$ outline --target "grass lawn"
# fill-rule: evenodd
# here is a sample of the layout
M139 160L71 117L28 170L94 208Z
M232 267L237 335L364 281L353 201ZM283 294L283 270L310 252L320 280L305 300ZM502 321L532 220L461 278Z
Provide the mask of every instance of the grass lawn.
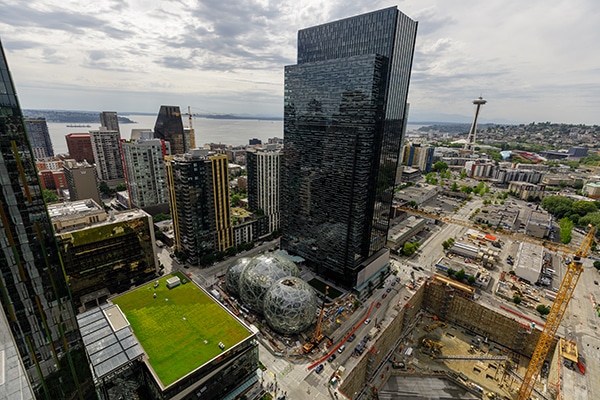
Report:
M226 350L249 336L250 332L193 283L189 282L172 289L166 288L166 281L171 275L159 279L159 286L155 289L152 282L133 291L113 299L113 303L118 305L126 316L135 334L149 358L150 364L165 387L202 365L222 352L218 345L219 341L223 343ZM179 275L183 282L186 277ZM152 297L155 292L156 298Z
M323 294L325 294L325 290L326 284L318 279L314 278L307 282L307 283ZM330 286L328 290L328 297L332 299L339 297L342 293L334 288Z

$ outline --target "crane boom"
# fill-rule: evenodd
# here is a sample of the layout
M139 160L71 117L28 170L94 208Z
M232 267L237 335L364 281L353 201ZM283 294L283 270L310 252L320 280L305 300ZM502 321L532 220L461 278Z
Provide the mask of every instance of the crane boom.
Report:
M543 364L548 354L550 347L558 329L582 272L583 272L582 258L586 258L594 241L594 229L592 226L578 250L576 251L572 261L569 265L560 286L543 330L536 345L524 378L517 395L517 400L525 400L529 399L539 376Z

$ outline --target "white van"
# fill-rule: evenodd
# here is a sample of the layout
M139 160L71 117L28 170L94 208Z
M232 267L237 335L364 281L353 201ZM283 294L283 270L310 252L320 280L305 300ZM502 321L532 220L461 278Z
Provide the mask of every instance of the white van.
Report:
M345 345L343 345L338 349L338 353L342 353L345 349Z

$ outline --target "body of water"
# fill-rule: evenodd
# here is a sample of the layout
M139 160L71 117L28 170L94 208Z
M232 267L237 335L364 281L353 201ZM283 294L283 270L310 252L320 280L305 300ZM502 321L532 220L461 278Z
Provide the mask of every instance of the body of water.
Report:
M195 132L195 144L199 147L207 143L222 143L230 145L247 145L250 139L257 138L266 143L268 138L276 137L283 138L283 121L258 120L254 119L223 119L193 118L193 125ZM99 120L97 124L93 124L89 127L67 127L66 123L49 122L48 127L55 154L68 153L65 136L70 133L85 133L99 128ZM121 138L130 139L132 129L153 129L156 121L156 116L146 115L123 115L136 123L120 124ZM407 131L418 129L422 125L414 125L408 124ZM183 118L184 126L188 126L188 118ZM69 124L88 125L86 123L69 123Z
M195 144L199 147L207 143L221 143L233 145L247 145L250 139L257 138L265 142L269 138L276 137L283 138L283 121L258 120L254 119L223 119L193 118L193 125L195 132ZM99 129L99 122L88 127L67 127L67 123L48 122L48 127L55 154L68 153L65 136L70 133L87 133L91 130ZM149 129L153 131L157 116L139 115L122 115L137 123L120 123L121 139L130 139L132 129ZM188 127L188 119L184 118L184 126ZM89 124L73 122L68 124L87 125Z

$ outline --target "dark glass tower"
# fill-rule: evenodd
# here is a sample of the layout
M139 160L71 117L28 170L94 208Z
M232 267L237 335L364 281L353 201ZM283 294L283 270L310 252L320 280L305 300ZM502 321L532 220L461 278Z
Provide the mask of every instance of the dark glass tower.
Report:
M318 272L347 287L360 286L359 272L367 267L372 259L382 252L386 243L393 192L405 117L405 110L417 28L417 23L393 7L298 31L297 65L285 66L284 157L282 165L282 248L306 258L308 264L318 268Z
M57 249L50 220L45 206L32 152L24 127L23 119L1 45L0 46L0 287L0 300L21 358L37 397L41 399L67 399L83 398L83 390L90 387L91 377L81 346L81 339L75 318L74 308Z
M160 109L154 128L154 137L168 141L171 147L171 154L183 154L190 150L189 146L186 146L183 124L181 117L181 112L179 106L167 106L163 105Z
M53 145L52 145L46 120L43 117L42 119L32 120L25 120L25 124L32 150L36 159L40 159L50 157L54 157Z

